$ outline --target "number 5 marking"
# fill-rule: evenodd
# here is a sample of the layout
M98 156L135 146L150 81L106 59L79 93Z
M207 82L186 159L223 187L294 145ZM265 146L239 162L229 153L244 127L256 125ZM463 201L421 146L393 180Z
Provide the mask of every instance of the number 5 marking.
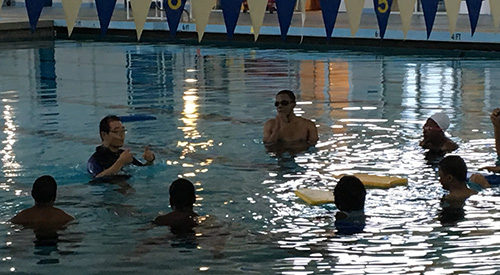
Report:
M174 6L173 2L172 4L173 0L168 0L168 5L172 10L176 10L180 8L181 4L181 1L183 0L177 0L177 2ZM383 0L381 1L385 1L387 0Z
M379 4L378 8L377 8L380 13L385 13L388 9L389 6L387 0L378 0L378 4ZM384 8L381 7L381 5L384 5ZM168 0L170 1L172 0Z

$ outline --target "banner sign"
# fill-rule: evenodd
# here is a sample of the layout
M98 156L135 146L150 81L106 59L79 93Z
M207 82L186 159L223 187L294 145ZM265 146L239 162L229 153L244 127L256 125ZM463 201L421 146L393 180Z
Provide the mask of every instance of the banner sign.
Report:
M175 38L179 23L185 6L186 0L163 0L163 5L167 19L167 22L169 27L170 37Z
M326 32L327 40L330 40L333 31L337 16L341 1L342 0L320 0L320 6L322 13L324 23Z
M36 26L44 6L44 1L40 0L25 0L25 5L27 10L31 31L33 33L35 32Z
M101 31L101 35L105 35L108 29L114 9L116 4L116 0L95 0L97 12L100 24Z
M373 0L374 4L374 7L377 18L378 23L380 32L380 36L383 40L386 30L393 0Z
M225 24L226 26L227 36L229 40L231 40L233 36L234 32L239 16L243 0L220 0L221 5Z
M426 26L427 34L427 39L429 39L433 26L435 20L436 12L437 12L438 0L424 0L426 1L422 1L422 7Z
M285 41L290 26L292 18L296 3L297 0L275 0L277 11L281 34L281 39Z
M482 0L466 0L466 1L468 12L471 28L471 36L473 36L474 35L478 20L481 8L482 2Z

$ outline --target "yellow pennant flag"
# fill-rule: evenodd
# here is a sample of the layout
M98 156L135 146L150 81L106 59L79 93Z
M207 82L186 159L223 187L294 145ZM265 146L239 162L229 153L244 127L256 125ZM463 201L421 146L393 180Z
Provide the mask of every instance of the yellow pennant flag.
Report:
M500 22L500 1L498 0L491 0L489 1L490 7L490 9L493 19L494 26L495 32L498 32L498 30Z
M362 11L364 7L365 3L365 0L345 0L345 4L347 12L349 25L351 30L351 36L354 37L354 36L358 30L360 23Z
M63 12L64 10L65 15L68 32L68 37L70 37L72 33L79 11L82 1L83 0L62 0Z
M140 40L143 30L147 17L150 8L151 2L148 0L130 0L132 11L133 16L136 28L136 32L138 41Z
M407 33L409 30L412 16L415 8L416 0L398 0L398 5L400 12L403 33L404 35L405 40L406 38Z
M210 14L213 8L216 4L216 0L191 0L192 10L192 15L196 25L196 30L198 34L198 41L201 42L204 34L205 29L209 19Z
M448 19L449 25L449 30L450 34L454 34L455 32L457 19L458 17L460 6L462 0L444 0Z
M254 36L254 41L257 41L258 35L259 37L260 30L263 24L263 21L267 6L267 4L268 0L247 0L248 5L249 7L249 11L252 23Z

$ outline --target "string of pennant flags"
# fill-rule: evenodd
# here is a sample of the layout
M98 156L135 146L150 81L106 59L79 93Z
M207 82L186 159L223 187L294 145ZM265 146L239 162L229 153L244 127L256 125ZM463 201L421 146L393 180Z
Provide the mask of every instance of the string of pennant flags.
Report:
M303 28L306 18L305 8L307 0L275 0L281 35L282 40L286 38L296 6L298 6L301 14ZM194 22L198 36L198 41L202 40L211 12L215 6L217 0L190 0ZM222 9L228 39L232 39L236 27L243 0L220 0L220 5ZM175 37L186 2L186 0L162 0L171 37ZM326 39L331 39L340 5L342 0L320 0L320 4L326 33ZM255 41L258 38L266 10L268 0L247 0ZM130 0L138 40L140 40L147 16L151 4L150 0ZM353 37L358 30L366 0L344 0L351 33ZM95 0L101 34L106 35L117 0ZM394 0L372 0L379 28L380 38L384 38L392 6ZM399 8L402 29L405 40L410 26L411 19L416 5L416 0L396 0ZM66 19L68 33L70 37L75 25L82 0L61 0ZM425 0L421 2L426 27L427 39L430 37L437 11L439 0ZM44 1L38 0L25 0L31 31L35 32L36 26L44 6ZM444 0L449 24L449 30L451 34L455 33L455 29L460 7L462 0ZM483 0L466 0L472 36L474 35L478 21ZM500 0L489 0L490 8L493 19L494 29L497 32L500 22Z

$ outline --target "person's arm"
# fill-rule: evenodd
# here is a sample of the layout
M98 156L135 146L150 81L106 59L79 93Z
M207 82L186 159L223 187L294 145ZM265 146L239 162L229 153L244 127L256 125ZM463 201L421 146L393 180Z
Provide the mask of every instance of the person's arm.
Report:
M310 121L309 120L308 127L308 141L309 145L316 145L317 142L319 138L318 139L318 134L316 126L314 122Z
M500 156L500 108L497 108L493 110L490 116L490 118L494 128L495 143L496 153L497 151L497 156Z
M483 188L487 188L491 187L491 186L487 180L484 176L480 174L475 173L470 176L469 181L480 185Z
M271 119L266 122L266 123L264 127L263 140L264 143L273 143L278 141L278 137L280 128L280 124L277 119Z
M120 154L120 156L115 162L112 166L104 170L95 176L96 178L99 177L114 175L118 173L123 167L124 166L132 162L133 160L133 155L135 155L130 152L130 149L127 149Z

